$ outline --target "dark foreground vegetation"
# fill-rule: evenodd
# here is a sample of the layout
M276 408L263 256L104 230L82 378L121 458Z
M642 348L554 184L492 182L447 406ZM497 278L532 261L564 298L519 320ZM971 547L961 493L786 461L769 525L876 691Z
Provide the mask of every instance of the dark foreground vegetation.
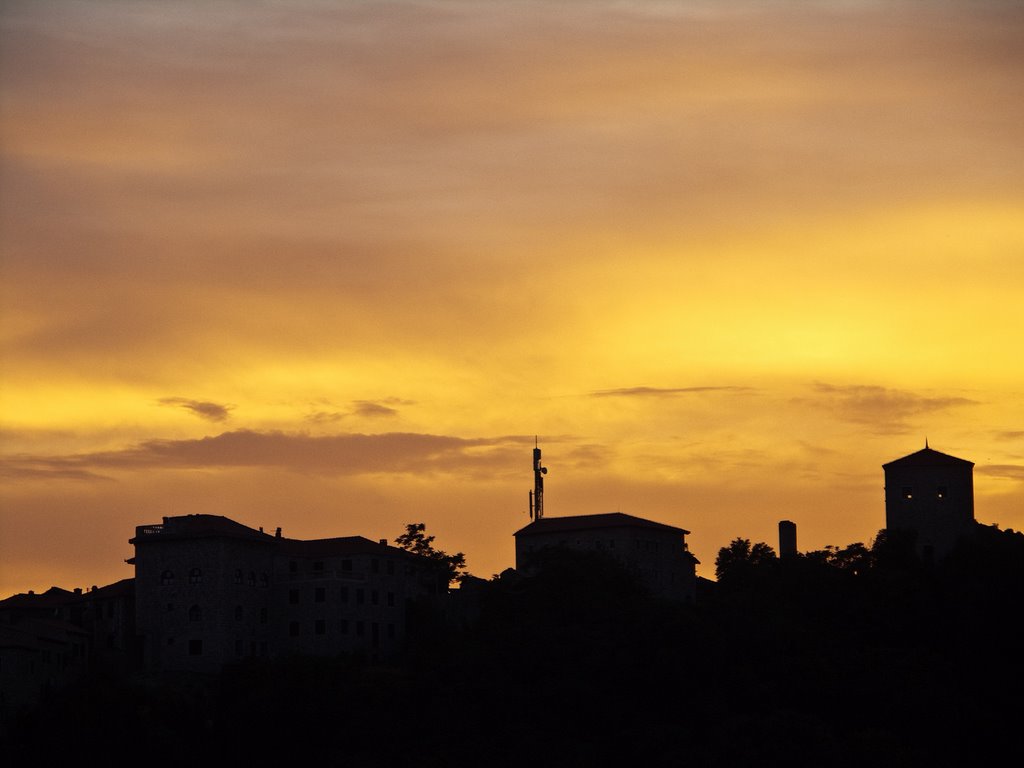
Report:
M696 608L651 601L614 563L594 555L557 553L542 575L528 580L510 575L476 586L478 599L465 627L431 614L421 615L412 652L392 665L372 665L354 657L332 660L295 659L236 667L216 680L93 679L66 690L7 726L6 765L54 765L69 759L105 764L369 766L722 766L775 765L870 766L1020 764L1023 662L1016 621L1024 604L1024 535L979 526L976 535L938 565L919 562L908 542L880 535L871 548L854 545L779 560L768 547L738 540L718 556L718 584L707 583Z

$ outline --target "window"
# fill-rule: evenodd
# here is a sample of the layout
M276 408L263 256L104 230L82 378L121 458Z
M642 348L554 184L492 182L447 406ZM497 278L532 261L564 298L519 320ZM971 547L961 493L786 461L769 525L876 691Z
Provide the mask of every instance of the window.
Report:
M165 610L168 612L172 612L174 609L174 603L166 603L166 605Z
M342 570L346 572L350 572L353 570L352 559L342 559Z
M394 607L395 603L395 599L394 592L389 591L387 594L387 603L388 607Z
M378 590L371 590L371 601L373 605L379 605L379 594Z
M191 622L197 622L201 621L202 615L201 608L197 605L193 605L189 608L188 615L188 620Z
M198 656L202 655L203 645L202 639L193 638L189 640L188 652L190 656Z
M297 573L298 567L297 561L293 560L289 562L289 573Z
M365 603L365 590L361 588L356 590L356 603L361 605Z
M394 623L387 623L387 636L389 640L394 640L396 635Z
M295 621L291 621L289 625L289 634L291 637L295 637L299 636L300 629L299 622Z
M901 495L904 500L909 500L913 498L913 493L911 487L903 487Z
M268 621L268 609L265 607L260 607L260 623L265 625Z
M243 607L240 605L236 605L234 609L234 619L237 621L241 621L243 617Z
M346 586L341 586L341 603L349 603L349 588Z
M316 619L315 622L315 634L320 635L324 635L326 632L326 621L323 619Z
M236 569L234 578L235 584L242 584L243 580L243 573L242 569Z
M388 560L386 564L386 571L388 575L394 575L395 571L395 566L394 561Z
M164 570L161 575L161 585L164 586L173 585L174 581L174 575L173 571L169 570Z
M371 573L379 573L379 560L376 558L371 558Z
M939 486L936 491L936 498L939 500L944 500L948 496L947 488L943 486Z
M202 581L202 574L200 568L195 568L190 569L188 578L189 584L200 584Z
M266 572L261 572L259 579L259 583L260 587L268 587L269 580Z
M235 655L239 657L243 655L243 640L236 638L235 643Z
M378 648L380 639L379 625L376 621L371 624L372 646Z
M316 587L314 591L314 601L318 603L325 602L326 598L326 587Z
M349 622L346 618L341 621L341 632L344 636L349 634Z
M173 637L168 637L166 643L169 646L173 646L175 643L175 638Z
M256 583L255 572L249 570L247 583L249 587L254 587Z
M299 604L299 589L290 589L289 592L289 604Z
M365 630L364 621L356 621L356 635L360 637L364 636Z
M315 561L313 566L315 575L319 576L322 575L324 569L324 565L323 561Z

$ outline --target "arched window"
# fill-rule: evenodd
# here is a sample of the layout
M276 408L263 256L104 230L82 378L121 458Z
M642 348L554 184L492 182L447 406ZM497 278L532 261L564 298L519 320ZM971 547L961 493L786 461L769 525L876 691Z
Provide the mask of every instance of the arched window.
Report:
M174 581L174 575L173 571L168 569L169 570L164 570L161 574L161 585L165 586L169 585L173 585Z
M192 568L189 572L189 584L200 584L202 581L202 576L200 568Z
M243 573L242 569L236 569L235 574L235 584L243 584Z
M188 614L188 618L190 622L197 622L201 621L202 615L201 608L197 605L192 605L189 609Z
M255 586L255 571L249 571L248 576L248 584L251 588Z
M268 576L267 572L261 572L260 577L260 587L267 587L269 583Z

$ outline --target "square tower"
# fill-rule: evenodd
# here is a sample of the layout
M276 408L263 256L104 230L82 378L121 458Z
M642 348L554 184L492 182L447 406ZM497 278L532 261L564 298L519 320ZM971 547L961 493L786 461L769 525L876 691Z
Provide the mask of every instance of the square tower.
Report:
M968 532L974 523L973 474L974 463L930 449L927 445L924 449L882 465L885 479L886 529L914 532L917 551L924 558L941 558L951 550L960 536Z

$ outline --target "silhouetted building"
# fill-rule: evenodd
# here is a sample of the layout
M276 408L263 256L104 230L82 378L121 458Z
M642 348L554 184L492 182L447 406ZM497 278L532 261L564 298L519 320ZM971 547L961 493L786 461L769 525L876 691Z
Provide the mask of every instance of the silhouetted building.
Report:
M778 523L779 533L779 553L780 557L792 556L798 554L797 543L797 527L795 523L787 520L783 520Z
M430 561L395 547L358 536L312 540L294 540L252 529L220 515L192 515L164 518L163 524L139 526L131 542L135 547L137 629L143 640L145 666L160 670L219 671L224 664L249 658L301 654L331 656L346 652L365 652L370 658L394 655L406 636L407 604L419 596L443 592L448 582Z
M613 557L628 569L655 595L682 601L694 601L696 588L695 566L700 562L689 552L685 539L687 530L617 512L613 513L565 517L542 517L516 532L516 570L529 574L533 569L532 557L544 549L561 547L570 549L602 551Z
M918 552L924 558L941 557L949 552L959 538L974 526L973 463L930 449L927 445L924 449L883 465L885 480L886 530L912 532Z
M0 715L34 704L49 692L74 680L84 673L88 667L89 632L81 626L81 590L71 591L53 587L44 593L36 594L32 592L14 595L0 602Z

